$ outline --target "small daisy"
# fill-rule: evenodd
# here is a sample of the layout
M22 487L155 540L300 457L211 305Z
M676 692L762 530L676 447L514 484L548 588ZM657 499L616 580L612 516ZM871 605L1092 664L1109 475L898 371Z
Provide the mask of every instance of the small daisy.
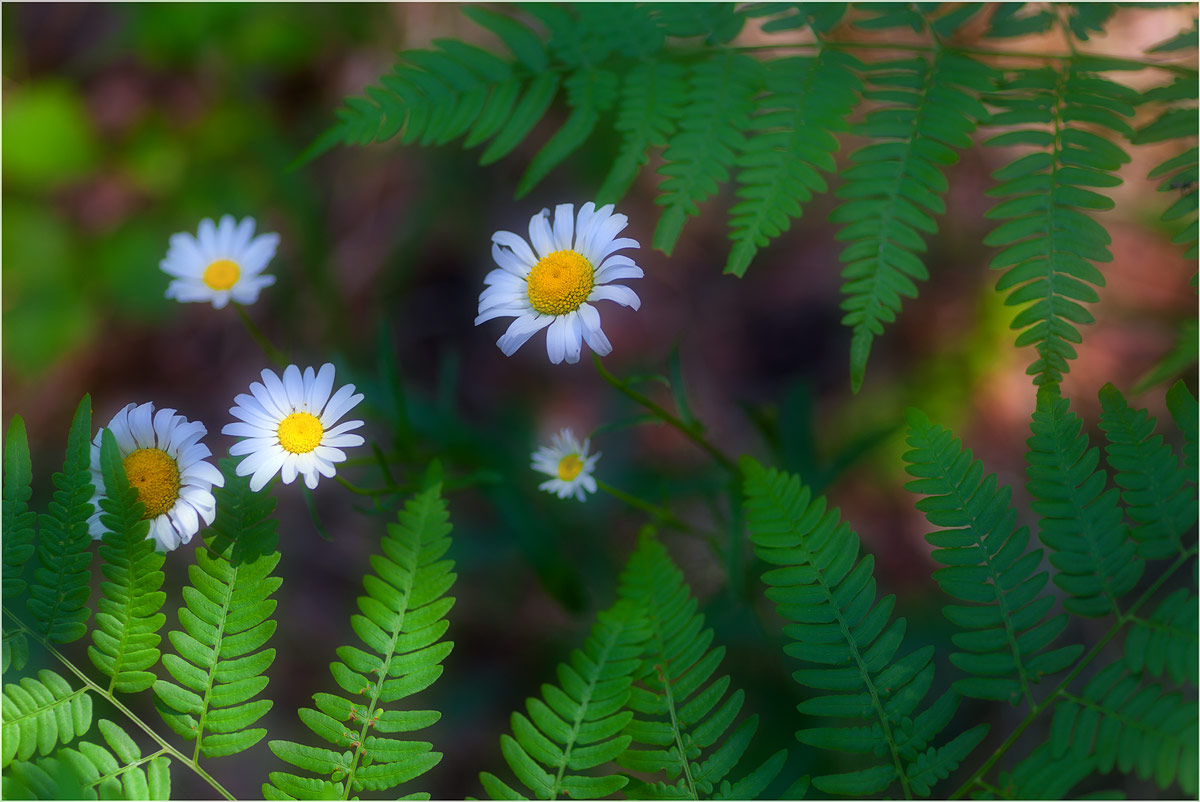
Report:
M199 441L208 431L202 423L189 421L173 409L161 409L155 414L153 404L148 402L140 405L130 403L114 416L107 427L114 435L129 482L138 492L138 498L145 506L145 518L150 520L149 538L153 539L159 551L170 551L190 541L199 528L201 519L207 526L214 521L216 506L211 487L224 485L224 476L204 458L211 456L209 448ZM106 530L100 521L99 499L105 494L100 458L103 429L92 442L90 468L96 491L92 501L98 511L89 518L89 531L93 538L101 539Z
M346 433L363 425L363 420L354 420L335 425L339 419L363 399L363 394L354 394L355 385L345 385L330 396L334 380L334 366L326 362L316 374L310 366L302 373L295 364L284 369L282 380L270 369L261 372L263 383L251 382L251 395L239 394L230 413L242 421L224 425L222 434L247 437L229 448L231 456L249 455L237 465L236 471L239 476L251 475L250 489L257 492L277 473L281 473L283 482L290 485L299 474L304 474L307 487L316 489L320 476L333 477L336 472L334 464L346 460L346 454L340 448L362 445L365 441L360 435Z
M630 258L613 253L621 249L641 247L634 239L615 237L627 226L627 216L613 213L612 204L597 209L590 201L580 208L577 219L571 203L556 206L552 228L546 208L532 218L529 227L531 248L524 238L504 230L493 234L492 256L499 267L485 276L486 289L481 293L475 325L500 317L517 317L496 343L507 357L512 355L536 332L548 326L546 345L551 364L579 362L583 340L599 355L608 355L612 346L601 328L600 314L590 303L607 299L638 310L641 301L633 289L608 282L644 276L642 270Z
M596 493L597 483L592 473L601 454L588 455L590 440L586 439L581 446L569 428L564 428L561 433L553 436L550 445L541 447L531 455L531 467L535 470L553 477L539 485L539 489L556 494L560 500L572 495L581 502L585 501L585 490L589 493Z
M217 226L208 217L200 222L197 237L188 233L177 233L171 236L168 253L160 263L160 269L174 277L164 294L181 302L211 302L216 309L224 308L231 299L243 305L256 302L260 290L275 283L275 275L260 275L274 255L279 242L279 234L271 233L253 237L256 221L248 217L237 223L231 215L224 215Z

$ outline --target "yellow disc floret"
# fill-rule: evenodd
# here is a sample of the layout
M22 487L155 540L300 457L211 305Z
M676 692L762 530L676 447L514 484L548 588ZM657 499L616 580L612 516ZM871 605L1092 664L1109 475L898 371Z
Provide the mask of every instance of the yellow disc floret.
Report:
M129 483L138 491L138 500L145 505L145 519L154 518L169 511L179 497L180 483L180 475L176 461L162 450L155 448L142 448L132 452L122 460Z
M312 452L321 443L324 432L323 426L318 418L307 412L297 412L289 415L280 422L277 432L280 444L286 451L296 454L303 454Z
M560 460L557 471L559 478L564 481L570 481L574 479L579 475L583 468L584 464L577 454L568 454Z
M205 284L210 288L217 291L229 290L236 284L240 277L240 268L237 263L227 259L223 259L212 262L205 270L202 277Z
M593 287L594 279L593 267L588 260L578 253L570 250L559 250L551 253L539 261L531 270L527 278L528 285L527 292L529 302L535 311L548 315L561 315L578 309L587 299Z

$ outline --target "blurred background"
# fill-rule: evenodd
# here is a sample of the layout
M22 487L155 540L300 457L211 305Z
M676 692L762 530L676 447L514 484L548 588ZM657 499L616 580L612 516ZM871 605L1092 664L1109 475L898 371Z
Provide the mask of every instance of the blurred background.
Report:
M639 411L600 380L590 364L550 366L539 335L509 359L494 346L506 323L472 324L495 229L525 232L530 216L547 205L588 200L602 179L617 139L604 125L586 146L519 203L511 195L529 159L564 118L557 105L517 152L487 168L459 148L341 147L296 170L288 165L330 122L344 95L357 93L391 67L397 51L451 36L493 48L496 41L449 4L5 4L3 13L3 415L25 417L33 451L36 505L44 505L78 398L91 392L96 428L127 403L149 401L207 423L210 446L220 457L233 441L219 434L233 400L269 363L231 310L165 300L168 277L157 268L172 232L194 231L201 217L251 216L282 239L269 271L279 279L247 313L300 366L333 361L365 394L366 435L388 454L396 482L414 483L432 457L440 456L448 478L458 577L445 675L420 701L445 715L427 736L446 757L420 784L437 799L479 795L478 771L506 772L497 746L509 717L585 636L596 611L613 603L617 575L646 516L603 494L582 505L537 492L528 454L564 425L592 435L601 479L655 503L670 498L678 516L717 533L729 525L726 478L692 444L667 427L635 424ZM688 224L673 255L640 251L642 310L602 307L614 374L669 374L717 445L792 469L831 495L875 557L880 593L898 593L898 613L910 620L906 649L949 640L924 536L929 528L903 487L903 409L912 404L955 431L1024 504L1024 444L1035 391L1024 372L1031 352L1016 349L985 247L988 175L1013 154L975 148L951 171L948 210L925 260L933 277L874 346L862 392L849 393L847 332L839 323L839 245L826 218L836 203L830 195L815 198L789 232L760 254L743 280L723 275L729 187ZM312 742L294 712L334 685L326 667L337 646L354 640L348 625L368 562L398 499L356 493L328 480L315 493L315 519L296 486L277 487L282 577L267 726L270 737ZM1107 282L1063 389L1095 435L1096 391L1109 380L1127 393L1174 346L1182 323L1196 316L1195 271L1158 218L1168 204L1144 176L1180 144L1131 149L1115 210L1100 216L1114 238ZM732 576L701 540L663 532L727 653L725 667L763 720L749 759L794 745L775 794L802 773L834 770L794 743L796 687L751 559ZM1188 27L1194 6L1121 9L1091 49L1132 56ZM210 760L210 770L241 798L256 798L268 771L284 768L263 742L240 756ZM648 244L657 218L654 175L646 171L618 209L631 219L626 234ZM167 557L168 629L198 539ZM1002 728L1015 711L965 702L954 727L983 718ZM341 474L364 489L383 485L371 457L357 456ZM173 771L177 797L210 796L184 769ZM1152 797L1157 789L1113 775L1097 786ZM1165 417L1162 384L1129 400ZM641 389L668 405L672 394L653 381ZM954 677L941 651L938 685ZM87 665L82 640L67 649ZM142 697L130 702L157 723Z

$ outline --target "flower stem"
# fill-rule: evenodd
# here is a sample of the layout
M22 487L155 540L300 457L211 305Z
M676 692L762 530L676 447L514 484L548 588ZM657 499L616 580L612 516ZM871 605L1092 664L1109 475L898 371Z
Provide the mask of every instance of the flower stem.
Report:
M241 304L233 302L232 305L250 335L263 350L271 361L275 363L278 368L285 368L290 362L280 350L276 348L251 319Z
M739 471L733 460L704 438L697 428L689 425L643 394L628 386L626 382L618 378L606 369L598 355L593 354L593 361L600 376L608 383L620 392L644 407L657 418L677 429L707 453L724 468L735 474Z

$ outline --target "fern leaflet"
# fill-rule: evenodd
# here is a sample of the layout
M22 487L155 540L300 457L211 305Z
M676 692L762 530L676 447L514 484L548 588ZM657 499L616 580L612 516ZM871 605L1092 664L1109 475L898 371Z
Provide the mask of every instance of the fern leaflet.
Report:
M30 510L28 503L31 496L32 469L24 420L15 415L7 432L4 449L2 520L0 530L3 540L3 574L2 591L4 599L17 598L25 592L27 585L23 578L24 565L35 552L36 513ZM6 672L11 666L19 670L24 667L28 656L28 643L22 630L3 632L1 671Z
M1171 240L1176 243L1190 244L1185 256L1194 261L1198 256L1197 241L1200 236L1198 229L1197 210L1200 199L1200 149L1193 146L1182 153L1167 159L1150 171L1148 178L1162 178L1158 191L1178 195L1161 217L1165 223L1183 219L1185 224ZM1197 130L1196 81L1179 75L1172 84L1152 89L1144 94L1142 100L1147 102L1162 101L1175 104L1181 101L1192 103L1187 106L1172 105L1153 120L1138 130L1131 140L1133 144L1157 143L1174 139L1194 139Z
M1185 588L1180 588L1166 598L1148 618L1134 618L1131 628L1126 637L1124 650L1127 668L1134 673L1145 673L1156 678L1161 677L1165 671L1175 683L1196 686L1198 678L1198 656L1200 652L1200 637L1197 632L1200 615L1196 597Z
M40 566L36 567L27 604L36 621L35 630L52 642L64 643L80 639L86 632L86 622L90 614L88 607L91 552L88 518L95 512L91 501L94 492L90 471L91 398L85 394L78 407L69 434L63 471L53 474L55 490L48 512L40 516L38 555Z
M632 771L655 773L665 771L670 782L626 787L626 795L647 798L692 799L709 798L736 799L755 799L781 770L788 752L781 750L733 785L723 778L738 764L757 728L757 715L748 719L730 734L729 730L741 710L745 693L739 689L725 697L730 683L728 675L709 682L724 657L725 647L710 648L713 638L682 575L651 531L644 533L620 580L619 596L638 605L651 631L628 705L636 717L623 730L636 744L650 749L627 749L616 761ZM703 750L710 749L709 758L702 760Z
M926 248L921 232L931 234L937 231L934 215L944 214L947 183L941 169L958 161L955 150L972 146L971 133L988 116L977 95L990 89L995 79L993 69L964 55L939 49L931 64L922 57L870 65L866 81L873 86L862 97L884 103L853 131L874 141L850 156L855 165L843 173L837 196L845 201L829 218L843 225L836 238L851 242L843 252L843 323L852 329L850 366L852 390L860 389L871 344L901 308L901 297L917 297L916 281L926 280L929 275L918 254Z
M797 671L792 675L802 686L838 692L806 699L797 709L808 715L854 720L858 727L812 727L796 732L800 742L821 748L873 754L872 766L856 771L813 778L813 785L826 793L854 796L881 794L897 779L905 796L930 794L933 783L946 776L983 740L988 725L977 726L939 747L929 745L949 722L959 704L956 692L946 692L919 714L915 712L934 681L933 646L925 647L896 659L906 627L904 618L890 620L896 597L887 596L877 602L872 555L858 560L859 540L835 510L826 510L825 497L817 497L793 475L766 469L747 457L743 459L747 523L757 556L776 567L763 575L767 596L776 603L778 613L789 622L783 632L794 641L784 648L790 656L821 666Z
M1167 393L1166 400L1169 411L1174 421L1184 436L1183 460L1187 473L1188 481L1194 485L1197 481L1198 461L1198 440L1200 440L1200 413L1196 400L1182 381L1178 381Z
M1045 650L1067 626L1066 613L1046 618L1055 598L1042 592L1049 578L1047 571L1035 572L1042 560L1042 549L1027 552L1029 528L1016 526L1016 512L1011 506L1011 487L998 487L995 474L984 477L984 468L947 429L932 424L919 410L908 410L908 442L912 449L905 454L908 473L916 478L905 485L911 491L929 496L915 503L933 526L944 527L925 537L935 548L931 556L946 567L933 573L943 591L972 605L946 605L944 615L966 631L953 634L952 642L963 651L950 654L950 662L974 676L958 680L953 687L965 696L1017 702L1023 697L1033 704L1032 685L1047 675L1063 670L1081 654L1083 646L1075 645Z
M442 675L442 662L454 645L441 639L450 624L445 618L455 599L444 596L455 580L452 561L441 559L451 545L449 518L437 484L409 499L381 541L383 555L372 555L370 562L376 573L364 576L366 595L357 599L362 615L353 615L350 624L371 652L345 645L337 650L339 661L329 665L335 682L354 699L327 693L313 694L317 709L303 708L298 713L306 726L337 749L314 747L281 740L269 741L269 747L279 759L320 777L310 778L272 771L262 793L269 799L349 797L364 790L385 791L425 773L441 760L429 742L404 740L390 735L424 729L441 718L437 711L390 709L386 706L424 690ZM428 794L412 794L409 798L428 798Z
M204 546L196 550L196 564L189 566L190 585L183 588L184 606L177 612L183 629L167 633L178 654L164 654L163 662L174 681L160 680L154 683L155 704L164 721L183 738L196 741L195 756L215 757L238 753L254 745L267 733L263 728L249 728L272 708L271 700L253 699L269 684L265 673L274 661L275 649L261 649L277 628L271 617L277 602L269 598L282 582L271 573L278 564L276 522L270 514L276 504L268 494L250 492L249 478L236 475L234 459L221 459L220 464L225 486L213 488L217 511L215 520L204 534Z
M45 756L59 744L66 744L89 731L92 720L92 699L85 687L74 691L65 679L51 671L42 668L36 679L29 677L22 678L19 684L6 684L3 695L3 730L2 734L3 764L6 768L14 760L27 761L37 752Z

